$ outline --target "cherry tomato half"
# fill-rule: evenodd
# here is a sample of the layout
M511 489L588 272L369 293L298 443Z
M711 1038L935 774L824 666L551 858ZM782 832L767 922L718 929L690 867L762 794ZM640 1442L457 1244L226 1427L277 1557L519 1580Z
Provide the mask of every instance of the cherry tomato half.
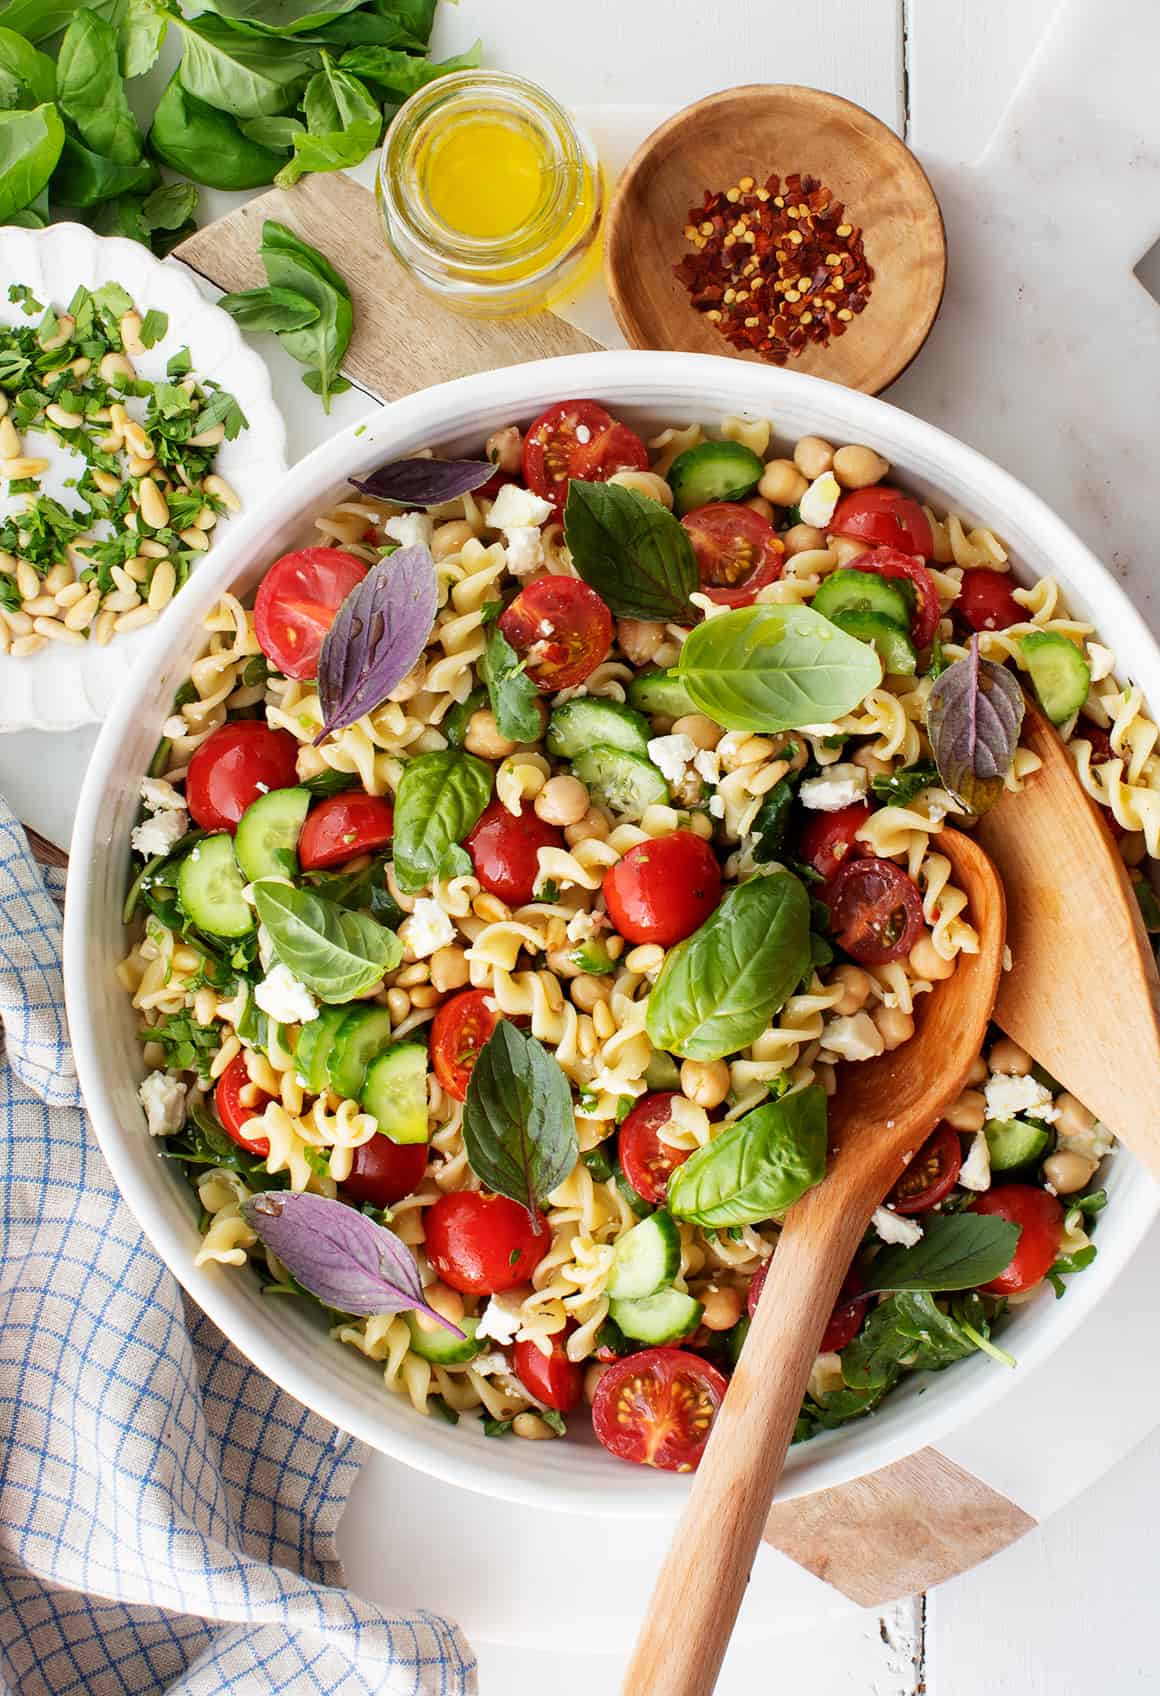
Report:
M1106 763L1115 756L1109 732L1082 713L1078 718L1072 739L1084 739L1091 744L1091 765Z
M832 934L847 954L863 964L879 965L903 957L913 947L924 927L923 905L916 885L902 869L889 861L872 856L845 861L822 895L830 910Z
M528 1391L542 1403L563 1413L569 1413L580 1401L583 1388L583 1367L567 1358L564 1332L551 1337L552 1353L546 1357L534 1341L518 1341L514 1346L514 1365L516 1375Z
M341 1185L343 1195L358 1202L383 1208L391 1206L413 1192L422 1180L430 1152L427 1143L397 1144L381 1133L376 1133L365 1143L354 1149L351 1172Z
M527 486L562 512L567 496L569 480L574 477L588 481L604 481L620 469L648 469L648 454L644 443L628 427L615 421L601 405L588 399L559 402L542 413L529 427L524 444L524 470Z
M259 645L271 664L285 675L299 680L315 678L322 644L342 602L367 573L365 563L338 548L312 547L285 554L269 568L255 599L255 628Z
M533 1220L527 1209L506 1197L466 1191L443 1195L424 1215L425 1247L428 1260L443 1281L461 1292L482 1295L504 1292L527 1280L550 1246L551 1234L546 1218L538 1211Z
M241 1091L251 1082L243 1053L239 1052L220 1076L214 1092L214 1105L223 1127L232 1140L242 1148L261 1158L267 1157L270 1151L268 1139L260 1136L251 1141L242 1135L242 1126L251 1119L261 1114L271 1097L261 1091L259 1101L253 1105L244 1105L240 1098Z
M670 1120L672 1103L679 1092L663 1091L644 1095L626 1117L619 1131L618 1152L624 1176L635 1191L645 1200L657 1206L665 1202L668 1182L674 1170L688 1159L692 1151L668 1146L659 1139L658 1130Z
M819 1346L819 1352L838 1352L850 1342L860 1329L870 1298L861 1296L862 1282L855 1269L851 1268L844 1281ZM755 1315L759 1298L765 1285L771 1261L766 1259L752 1278L748 1293L748 1311L751 1318Z
M323 869L340 865L360 854L372 852L386 846L393 838L393 808L386 800L360 792L350 792L332 796L320 802L308 815L299 837L298 858L302 870Z
M488 1005L488 995L482 990L469 990L455 995L441 1005L431 1026L430 1049L433 1069L440 1085L457 1100L465 1102L470 1075L480 1052L495 1030L499 1017Z
M1005 629L1014 624L1028 622L1028 612L1015 601L1012 591L1013 581L1007 574L984 568L970 568L963 572L959 594L954 604L954 611L959 613L973 631L989 631Z
M563 847L564 839L561 829L542 821L530 806L523 806L518 816L513 814L497 799L489 804L466 839L464 844L473 864L475 874L483 886L510 906L518 906L532 900L539 877L538 852L541 847Z
M991 1189L974 1202L972 1211L1010 1220L1022 1229L1012 1260L1002 1273L979 1287L983 1292L996 1295L1013 1295L1030 1289L1041 1281L1057 1258L1063 1233L1065 1210L1056 1198L1031 1185L1007 1184Z
M578 579L552 574L527 584L500 616L499 627L505 638L525 661L527 674L540 691L548 692L571 687L583 682L608 655L614 627L609 609L596 591Z
M692 934L711 914L719 904L722 882L720 868L710 845L691 831L682 830L634 846L604 876L603 891L608 911L618 932L632 943L657 943L667 947Z
M728 1386L722 1373L697 1355L675 1348L653 1348L634 1353L611 1365L601 1378L593 1402L593 1426L600 1443L618 1458L668 1471L689 1472L696 1469Z
M849 561L847 568L871 573L911 584L915 594L915 609L912 615L911 636L917 648L925 648L932 642L941 617L941 606L934 578L922 561L893 547L879 547Z
M828 528L830 533L848 536L865 541L873 547L890 547L931 560L934 552L933 536L929 522L920 505L894 488L879 485L846 493L838 502Z
M890 1195L889 1205L897 1214L908 1215L923 1213L944 1199L956 1185L962 1163L961 1149L958 1135L952 1127L944 1122L936 1130L915 1158L909 1164Z
M811 812L802 829L800 841L800 858L814 868L824 880L828 881L834 877L842 863L848 858L855 858L868 850L856 840L857 833L871 816L873 810L867 802L857 802L832 812Z
M298 743L287 732L270 728L256 719L225 723L202 742L191 759L186 778L186 796L192 820L200 829L234 832L243 813L260 794L296 785Z
M689 534L697 560L703 592L715 602L736 608L754 603L759 590L781 577L784 549L772 526L756 510L731 502L715 502L695 510L684 517L681 524Z

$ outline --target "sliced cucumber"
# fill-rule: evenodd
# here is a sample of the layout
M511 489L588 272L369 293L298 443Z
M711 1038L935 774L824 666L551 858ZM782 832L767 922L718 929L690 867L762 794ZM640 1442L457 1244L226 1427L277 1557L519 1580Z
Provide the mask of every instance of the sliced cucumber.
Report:
M677 1062L666 1051L654 1050L651 1055L645 1073L645 1081L649 1092L680 1090L680 1070Z
M702 1305L689 1295L670 1287L642 1300L610 1300L609 1315L626 1337L655 1346L679 1340L695 1329L701 1318Z
M440 727L450 746L457 749L462 748L470 720L475 711L487 706L488 702L488 694L486 689L481 687L473 691L464 702L455 704L446 714Z
M725 440L704 442L679 455L669 469L668 480L673 491L675 510L682 515L709 503L741 500L754 491L764 471L764 464L757 454L739 442Z
M468 1316L458 1321L458 1327L467 1334L462 1339L446 1329L431 1322L425 1323L416 1312L408 1312L405 1317L411 1336L411 1350L422 1358L433 1363L446 1365L466 1363L476 1357L482 1351L484 1344L476 1340L476 1332L479 1322L478 1317Z
M1038 699L1049 719L1060 725L1081 709L1087 698L1091 683L1090 669L1080 649L1065 637L1050 631L1037 631L1021 638L1020 645Z
M679 1270L681 1248L678 1228L667 1210L659 1209L632 1228L615 1243L611 1272L606 1289L609 1299L634 1301L652 1296L671 1283Z
M359 1100L365 1084L369 1066L390 1044L392 1027L391 1016L386 1008L373 1005L349 1010L334 1036L327 1063L330 1082L336 1094L345 1099Z
M637 675L628 685L627 694L629 704L645 714L665 717L673 720L699 711L676 672L667 670L654 670Z
M245 899L244 892L245 884L235 856L233 839L228 833L218 833L199 842L180 863L177 876L177 893L182 910L195 925L209 934L234 938L249 934L254 928L254 912Z
M838 570L824 580L813 599L813 609L834 621L841 612L872 612L882 615L904 630L909 630L911 622L911 606L905 591L898 582L872 573L848 568Z
M302 786L271 791L258 797L246 810L238 823L234 846L238 864L249 882L268 877L294 877L298 874L297 842L312 799L311 792Z
M627 1179L617 1157L614 1164L613 1175L617 1190L625 1204L638 1218L644 1218L652 1214L654 1206L638 1193Z
M1034 1124L1018 1120L988 1120L984 1126L992 1172L1006 1172L1038 1160L1046 1151L1052 1138L1052 1132L1042 1124Z
M402 1144L426 1142L428 1135L427 1069L427 1048L419 1043L405 1042L390 1047L369 1065L360 1098L362 1107L376 1118L380 1131L392 1141Z
M546 743L549 754L570 760L596 744L622 749L646 757L650 732L648 721L641 713L619 703L593 698L579 698L559 706L552 712L546 735Z
M630 818L639 818L649 805L669 803L669 789L659 769L646 759L618 748L598 745L589 748L573 760L573 773L587 786L591 798Z
M350 1015L348 1007L321 1007L318 1017L302 1027L296 1052L296 1068L310 1093L317 1095L326 1090L330 1085L329 1058L338 1030Z
M875 647L887 675L909 676L915 674L917 663L916 650L905 630L886 615L874 611L848 610L831 615L831 622L846 633Z

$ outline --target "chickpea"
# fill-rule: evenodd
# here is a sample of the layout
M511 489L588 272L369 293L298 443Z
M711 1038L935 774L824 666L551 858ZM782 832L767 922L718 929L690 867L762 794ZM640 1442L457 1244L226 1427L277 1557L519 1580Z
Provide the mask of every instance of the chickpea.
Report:
M562 827L579 824L589 810L589 795L585 784L575 777L562 775L551 778L535 798L534 810L538 817L546 823Z
M680 1070L681 1092L694 1103L708 1110L716 1107L724 1101L729 1091L731 1080L728 1066L722 1058L708 1062L693 1060L684 1061Z
M431 983L436 990L443 993L464 987L469 982L469 972L464 949L452 943L436 950L430 959Z
M699 713L692 713L677 719L672 726L672 733L687 735L700 750L711 750L716 748L724 733L723 728L706 715Z
M556 1436L556 1432L537 1414L526 1411L515 1416L512 1423L513 1435L529 1440L550 1440Z
M597 1362L589 1366L585 1373L583 1383L583 1391L585 1399L589 1404L593 1403L597 1388L603 1376L609 1369L611 1363L603 1363Z
M424 1299L431 1308L454 1324L459 1325L463 1318L464 1306L462 1294L437 1280L424 1288ZM433 1331L441 1329L435 1320L420 1310L416 1310L414 1317L419 1327L424 1330Z
M454 520L440 524L434 531L431 544L432 557L437 562L444 560L460 551L474 537L474 532L470 524L465 520Z
M971 1086L977 1086L985 1083L990 1073L985 1058L980 1055L973 1060L967 1075L967 1084Z
M880 482L890 471L889 462L869 447L851 444L840 449L833 456L833 472L839 483L846 489L861 489Z
M761 495L756 495L747 499L743 504L750 509L756 512L768 522L772 524L774 520L774 509L771 502Z
M835 450L828 442L815 436L805 436L798 441L793 451L793 461L796 467L807 480L811 481L833 468L835 461Z
M1095 1117L1073 1094L1065 1093L1057 1097L1056 1104L1059 1113L1055 1123L1056 1130L1061 1137L1071 1138L1083 1136L1090 1132L1096 1123Z
M608 819L598 808L590 807L584 816L575 824L565 827L565 839L569 846L574 846L585 840L605 840L610 833L611 827Z
M1071 1151L1062 1150L1053 1154L1044 1161L1042 1170L1045 1179L1059 1195L1070 1195L1084 1188L1092 1178L1098 1163L1093 1159Z
M610 1000L610 985L601 978L582 972L571 984L570 993L573 1003L582 1011L591 1013L598 1002Z
M797 504L809 486L808 480L803 476L792 460L779 459L768 462L758 485L759 493L776 506L792 506Z
M823 549L826 545L825 533L816 527L800 522L786 531L782 537L787 557L792 557L796 554Z
M469 752L484 758L503 759L515 752L519 744L500 734L495 717L490 709L481 708L471 715L463 744Z
M887 1052L908 1042L914 1034L915 1024L913 1016L899 1009L882 1005L876 1009L872 1015L873 1021L883 1038Z
M967 1089L944 1112L944 1119L953 1129L963 1132L981 1132L986 1119L986 1107L984 1095L977 1090Z
M917 976L932 982L945 980L953 974L955 967L953 960L945 960L938 952L929 933L925 931L910 951L909 962Z
M988 1059L991 1072L1016 1076L1028 1076L1032 1069L1032 1060L1030 1055L1019 1045L1008 1038L1002 1038L993 1044L989 1052Z
M842 985L843 993L832 1009L835 1014L849 1016L861 1010L869 998L872 980L867 972L855 965L841 965L834 974L834 980Z
M740 1293L731 1287L722 1287L711 1284L700 1293L703 1306L701 1321L710 1331L725 1331L730 1329L739 1321L742 1305Z
M517 426L511 425L494 432L485 443L485 457L501 472L515 474L521 470L523 459L523 438Z
M629 661L635 665L644 665L651 661L664 640L664 627L661 623L625 617L617 620L617 639L622 650Z
M830 535L827 542L828 550L836 557L838 568L844 567L867 552L867 547L865 542L856 538Z

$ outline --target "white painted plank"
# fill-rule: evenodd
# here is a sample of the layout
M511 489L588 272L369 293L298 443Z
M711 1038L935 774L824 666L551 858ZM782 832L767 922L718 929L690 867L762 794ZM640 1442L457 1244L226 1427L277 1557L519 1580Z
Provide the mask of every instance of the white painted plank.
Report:
M1057 0L1000 0L980 5L979 0L905 0L909 94L909 140L916 150L970 163L980 155L1012 95L1057 6Z

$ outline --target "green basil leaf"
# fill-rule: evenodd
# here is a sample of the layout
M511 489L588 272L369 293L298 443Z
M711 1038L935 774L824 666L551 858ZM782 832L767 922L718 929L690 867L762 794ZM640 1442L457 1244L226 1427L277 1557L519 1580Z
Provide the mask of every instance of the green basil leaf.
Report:
M12 101L13 106L31 106L54 101L56 94L56 68L51 58L39 51L23 36L8 28L0 27L0 67L26 91L31 98Z
M796 779L786 775L765 796L751 826L752 843L752 859L756 865L782 861L788 844L794 802L797 790Z
M306 172L327 172L356 165L377 145L383 126L383 113L364 85L348 72L337 68L324 49L321 68L306 87L304 103L307 131L293 136L293 157L276 176L277 187L290 187Z
M299 117L287 115L281 115L242 120L239 127L247 138L266 147L289 150L293 147L296 136L304 134L306 125Z
M1010 1264L1020 1236L1020 1226L996 1216L965 1212L951 1215L932 1215L925 1225L923 1239L912 1247L894 1247L879 1254L864 1279L864 1292L893 1291L952 1291L973 1288L992 1280Z
M854 1390L866 1390L891 1385L901 1368L916 1370L939 1370L977 1351L979 1344L957 1320L939 1309L928 1292L897 1293L872 1310L857 1337L841 1351L842 1372L847 1385Z
M740 1050L758 1036L800 981L810 961L810 904L804 885L788 871L777 871L752 879L732 889L715 912L695 933L670 951L648 1002L647 1031L655 1047L689 1058L712 1060Z
M579 1157L570 1082L557 1061L541 1043L504 1018L483 1047L469 1078L463 1122L463 1141L472 1170L486 1187L515 1201L533 1211L571 1173Z
M461 54L441 62L435 62L380 45L355 46L342 55L341 64L343 68L373 82L400 103L423 86L446 75L478 67L482 60L482 44L478 39L471 47Z
M150 150L168 166L197 183L223 190L242 190L271 183L285 156L244 136L234 118L188 93L176 73L165 89L155 111L149 138Z
M206 8L228 22L279 35L296 35L327 24L362 5L365 0L331 0L325 4L319 4L319 0L207 0Z
M925 761L881 775L874 775L871 786L876 798L888 804L905 806L925 790L940 783L938 771L933 762Z
M71 207L87 208L122 195L149 191L160 182L160 171L152 159L144 159L132 164L123 164L110 160L86 147L70 134L66 134L57 166L51 180L52 200Z
M30 42L37 43L59 34L79 12L97 4L99 0L9 0L8 4L0 8L0 26L22 36Z
M126 97L120 72L117 30L91 10L81 12L75 17L62 38L57 65L57 102L63 116L68 119L88 149L117 165L130 166L141 160L142 136Z
M728 728L779 731L833 720L852 710L881 679L882 666L872 646L852 638L807 605L757 604L714 616L694 629L683 646L676 674L698 708Z
M827 1145L827 1116L825 1092L817 1084L762 1105L728 1127L676 1169L668 1184L667 1204L673 1215L708 1229L757 1223L777 1216L824 1177Z
M539 692L526 673L525 663L507 641L497 623L492 622L487 630L484 666L490 703L500 734L517 742L535 741L542 735L542 719L539 707Z
M9 222L13 215L30 205L49 181L58 162L65 139L65 132L55 106L45 103L28 112L24 110L0 112L0 222Z
M315 322L319 316L318 306L293 290L266 287L222 296L217 304L229 313L243 330L251 332L280 332L297 330Z
M173 15L171 22L181 32L183 47L180 74L183 87L193 96L237 119L274 115L291 111L297 104L313 70L313 58L308 49L240 33L209 13L192 20Z
M365 994L402 959L402 946L395 933L360 912L348 910L334 902L276 880L258 880L252 887L257 914L269 933L277 956L317 997L330 1004L347 1002Z
M467 753L447 750L420 755L406 763L396 796L394 831L394 865L399 884L406 891L421 889L432 880L452 844L461 844L475 825L491 797L493 773L489 764Z
M127 0L126 12L119 29L119 46L121 69L124 77L131 80L148 72L156 61L166 36L169 20L167 12L153 0Z
M607 483L571 480L565 510L565 539L578 575L598 592L614 615L657 621L687 621L691 611L689 598L701 580L689 534L664 506L630 489Z
M260 252L270 285L300 294L318 307L318 321L296 331L281 332L281 344L298 362L314 369L306 374L317 378L316 388L328 412L330 395L339 391L339 370L349 344L353 326L353 309L346 283L324 256L276 220L265 220Z

